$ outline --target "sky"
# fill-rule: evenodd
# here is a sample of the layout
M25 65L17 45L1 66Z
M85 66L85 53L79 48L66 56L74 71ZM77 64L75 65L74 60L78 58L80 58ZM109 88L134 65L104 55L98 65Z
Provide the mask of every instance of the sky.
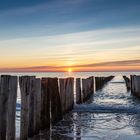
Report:
M49 71L66 71L70 70L75 71L140 71L140 0L4 0L0 0L0 71L4 72L17 71L38 71L42 72Z

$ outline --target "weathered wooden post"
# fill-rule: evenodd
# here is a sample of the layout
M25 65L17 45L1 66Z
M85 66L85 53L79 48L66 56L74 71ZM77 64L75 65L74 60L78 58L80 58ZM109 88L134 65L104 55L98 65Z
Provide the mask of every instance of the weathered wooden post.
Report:
M66 112L68 112L73 109L74 101L74 78L70 77L71 78L67 78L66 81L66 88L65 86L66 90Z
M91 96L94 92L94 77L92 76L88 78L89 80L89 96Z
M59 90L58 85L58 78L48 78L48 91L50 95L51 110L51 120L52 124L55 124L56 123L63 118L62 111L61 103L60 98Z
M132 75L130 75L131 83L131 93L139 98L140 98L140 76Z
M86 79L82 79L82 86L83 100L84 102L90 98L90 97L94 92L94 79L92 75L91 77L89 77ZM97 80L97 79L96 78L96 80Z
M40 119L41 123L40 121L41 125L41 130L49 129L50 127L50 95L48 91L48 78L42 78L41 83L41 121Z
M76 80L76 103L78 104L82 103L82 99L81 90L81 80L82 79L78 78Z
M66 83L66 79L61 79L63 78L59 79L59 83L60 95L61 105L62 109L62 113L65 114L66 112L66 88L65 90Z
M83 102L85 102L87 94L87 80L86 79L82 79L82 88L83 98Z
M140 76L138 76L138 80L137 78L138 82L137 84L138 88L138 96L140 99Z
M74 105L74 78L71 77L70 79L69 77L71 89L70 87L71 91L70 89L71 101L71 106L70 104L71 111L73 109Z
M17 78L16 76L2 75L0 81L0 140L15 140L15 120L16 104L17 88Z
M29 105L32 105L31 98L33 95L33 82L35 78L34 76L23 76L19 77L19 82L21 94L21 119L20 134L20 140L27 140L28 136L33 135L31 134L32 132L32 127L31 125L33 124L31 124L33 116L31 115L33 115L32 112L33 114L32 108L29 108ZM30 131L30 135L29 133Z
M130 75L131 85L131 94L133 94L133 75Z
M134 75L133 78L133 93L136 97L136 86L137 84L136 79L136 75Z
M16 107L17 91L17 76L10 76L9 79L9 84L8 82L9 86L9 94L8 103L7 118L7 139L5 140L15 140L16 136L15 138L15 132L16 128L15 124L16 116Z
M31 79L31 90L29 94L29 120L28 133L28 137L31 138L34 136L34 126L35 120L34 119L35 105L34 107L35 103L35 95L36 89L35 85L36 87L35 81L35 77L30 77Z
M135 76L134 80L135 84L135 91L134 91L136 96L139 98L140 98L140 76Z
M0 88L0 140L6 140L6 136L7 122L6 120L7 116L7 107L8 103L9 91L8 93L9 87L9 83L8 85L10 77L11 76L1 76L1 80L0 85L1 83Z
M34 89L35 87L34 100L34 133L35 135L39 133L40 129L40 119L41 105L41 79L37 78L36 80L35 78Z
M73 109L74 101L74 78L73 78L69 77L71 78L59 79L60 89L60 96L62 108L63 115L64 114L68 112Z
M100 86L100 82L99 84L100 80L99 82L99 77L95 77L95 82L96 90L98 90Z

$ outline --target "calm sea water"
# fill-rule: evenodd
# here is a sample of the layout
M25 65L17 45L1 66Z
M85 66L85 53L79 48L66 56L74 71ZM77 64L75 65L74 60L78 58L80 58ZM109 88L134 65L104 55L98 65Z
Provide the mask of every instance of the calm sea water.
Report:
M106 85L102 90L95 92L94 96L86 103L81 105L75 105L74 110L64 117L64 119L54 126L52 128L50 132L47 132L34 140L44 139L51 140L130 140L139 140L140 138L140 100L136 99L135 97L131 95L130 91L127 91L122 75L128 76L131 74L136 74L140 75L140 72L97 72L79 72L75 73L10 73L13 75L35 75L38 77L78 77L85 78L89 76L108 76L113 75L116 77ZM17 138L19 135L20 109L17 104L17 116L16 120L17 130ZM17 103L20 103L20 92L18 92L18 98Z

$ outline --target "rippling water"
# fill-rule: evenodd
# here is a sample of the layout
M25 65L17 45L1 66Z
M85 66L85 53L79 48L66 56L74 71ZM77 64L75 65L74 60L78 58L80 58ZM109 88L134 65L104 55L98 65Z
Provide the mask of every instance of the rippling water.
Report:
M92 75L95 76L102 76L115 75L116 77L110 82L101 90L97 91L94 95L87 103L80 105L75 105L74 110L70 113L64 117L64 119L54 126L52 128L50 132L46 132L33 140L43 139L58 140L132 140L132 139L136 140L140 140L140 100L136 99L135 97L131 95L130 91L127 91L122 75L139 74L134 72L128 73L114 73L116 72L111 73L105 72L107 73L98 73L26 73L26 75L35 75L38 77L50 76L51 77L66 77L70 76L77 77L87 77ZM17 124L17 137L19 136L20 108L19 103L20 105L20 93L18 92L17 111L16 126ZM25 75L24 73L14 74L15 75Z

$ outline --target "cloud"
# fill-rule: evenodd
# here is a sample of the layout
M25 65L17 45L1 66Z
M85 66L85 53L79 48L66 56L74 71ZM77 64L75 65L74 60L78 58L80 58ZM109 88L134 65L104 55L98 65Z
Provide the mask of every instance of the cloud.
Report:
M116 70L118 70L117 67L120 68L122 69L120 70L128 70L128 68L134 69L133 68L134 66L134 68L138 67L139 68L134 70L140 70L140 59L138 60L133 60L119 61L115 61L99 63L88 64L80 65L73 65L71 68L76 71L78 70L79 71L91 71L96 69L98 71L104 71L102 70L110 71L112 66L112 68L116 68ZM42 71L65 71L70 67L68 66L36 66L32 67L28 67L12 68L0 68L0 71L10 72L14 72L15 70L15 72L19 71L24 72L30 72L28 71L34 72L39 71L37 72ZM110 69L107 68L109 67Z
M31 6L27 5L23 6L19 6L11 9L12 8L2 10L1 11L0 15L4 16L13 15L17 16L18 15L30 14L42 11L46 12L45 11L56 13L55 12L59 13L57 12L59 12L60 15L61 14L65 13L64 10L61 9L65 9L69 7L73 8L74 7L78 6L84 2L86 1L84 0L76 0L72 1L74 0L70 1L62 0L56 1L58 0L55 1L41 2L37 4L32 4Z
M117 61L105 62L92 64L82 65L78 65L75 67L92 67L105 66L136 66L140 65L140 60L127 60L123 61Z
M116 62L114 61L136 60L140 59L140 27L117 28L113 28L98 30L94 30L90 31L73 33L60 35L47 36L27 38L12 39L6 40L0 40L1 51L0 52L0 67L3 68L7 66L10 68L15 67L19 68L33 66L70 66L83 65L91 63L95 64L94 67L101 64L97 63L104 63L101 65L107 65L111 61ZM55 69L52 67L48 67L45 69ZM109 65L113 65L111 62ZM43 70L46 67L42 67ZM56 68L60 69L59 67Z

